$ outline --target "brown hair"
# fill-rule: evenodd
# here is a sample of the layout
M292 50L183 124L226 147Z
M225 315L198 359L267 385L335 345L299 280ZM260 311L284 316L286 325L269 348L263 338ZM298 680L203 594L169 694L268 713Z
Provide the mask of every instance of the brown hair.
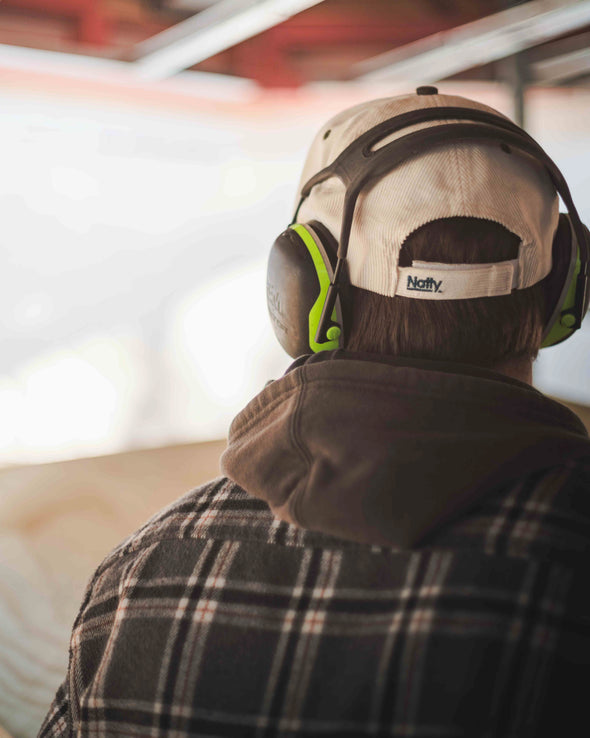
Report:
M542 340L545 307L543 285L539 283L528 288L515 291L509 295L459 300L437 301L414 299L401 296L388 297L350 286L352 319L347 348L356 351L465 363L490 367L515 358L535 358ZM519 238L499 224L482 219L455 217L430 222L419 228L406 239L400 254L400 266L411 266L412 259L448 263L488 263L518 258Z

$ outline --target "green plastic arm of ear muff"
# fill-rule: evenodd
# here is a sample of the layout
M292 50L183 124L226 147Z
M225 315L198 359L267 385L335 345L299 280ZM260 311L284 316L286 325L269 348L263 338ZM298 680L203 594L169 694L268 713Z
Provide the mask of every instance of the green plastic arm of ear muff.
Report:
M574 327L576 323L575 312L575 308L578 276L581 270L581 260L580 253L578 250L578 256L568 291L561 310L559 318L554 322L549 332L541 344L541 348L549 347L560 343L570 336L574 331Z
M313 238L307 229L298 223L290 226L300 237L306 246L313 261L320 285L320 293L309 313L309 347L315 354L321 351L334 350L339 347L341 329L336 326L330 327L327 332L327 336L330 340L324 343L317 343L315 339L330 284L330 277L321 254ZM337 322L336 308L331 315L332 322Z

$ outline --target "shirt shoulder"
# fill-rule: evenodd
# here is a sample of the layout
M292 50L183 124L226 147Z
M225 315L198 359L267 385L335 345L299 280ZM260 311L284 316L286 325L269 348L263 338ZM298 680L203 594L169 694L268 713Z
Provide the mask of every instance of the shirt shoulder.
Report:
M142 551L168 541L215 540L258 543L289 547L320 546L324 548L358 548L361 544L343 540L317 532L302 529L277 519L264 501L254 498L227 477L220 477L190 491L160 511L111 551L98 568L94 578L102 576L106 570L117 567Z
M582 457L535 473L493 489L475 504L434 532L423 542L426 546L449 548L458 550L477 549L486 554L559 562L568 566L578 566L590 552L590 458Z
M590 458L582 458L551 468L501 486L420 542L415 548L480 549L483 553L516 556L549 558L575 556L588 551L590 536ZM95 577L127 560L130 556L164 541L213 540L260 543L282 547L320 547L324 549L361 549L367 553L383 551L381 546L369 546L300 528L277 519L264 501L254 498L227 477L220 477L192 490L160 511L114 549L99 566Z

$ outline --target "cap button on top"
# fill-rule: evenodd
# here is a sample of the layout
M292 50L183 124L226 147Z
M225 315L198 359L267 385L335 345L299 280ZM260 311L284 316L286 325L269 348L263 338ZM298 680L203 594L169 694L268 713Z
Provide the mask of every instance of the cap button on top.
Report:
M421 86L416 89L416 94L421 95L434 95L438 94L438 90L436 87L432 86Z

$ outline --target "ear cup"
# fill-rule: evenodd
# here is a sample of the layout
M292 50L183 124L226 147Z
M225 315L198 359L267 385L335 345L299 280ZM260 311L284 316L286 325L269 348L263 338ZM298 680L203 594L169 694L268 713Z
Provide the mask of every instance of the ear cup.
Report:
M576 240L569 216L565 214L560 214L558 226L553 242L552 255L552 271L545 279L545 286L547 306L545 334L541 346L543 348L555 345L565 340L573 334L576 321L576 296L579 288L578 279L582 261L580 247ZM581 317L582 320L588 308L588 290ZM583 226L587 236L590 237L587 227Z
M335 241L327 229L316 221L305 225L295 223L278 236L271 249L267 270L267 304L275 335L287 353L294 358L313 352L336 349L343 345L344 331L340 297L336 302L332 317L332 325L328 331L328 341L319 344L314 340L330 283L333 278L337 247Z

